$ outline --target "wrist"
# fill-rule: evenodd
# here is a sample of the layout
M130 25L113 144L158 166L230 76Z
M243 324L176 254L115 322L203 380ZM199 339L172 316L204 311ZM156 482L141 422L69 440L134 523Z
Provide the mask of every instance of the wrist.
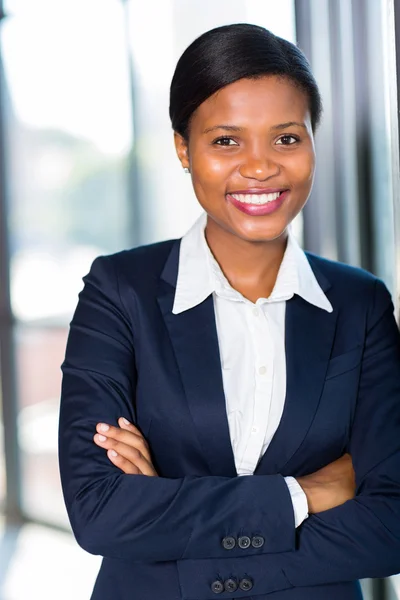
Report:
M322 490L318 489L321 487L319 484L314 481L308 476L296 478L298 483L302 489L307 499L308 508L308 512L311 514L318 512L318 492Z

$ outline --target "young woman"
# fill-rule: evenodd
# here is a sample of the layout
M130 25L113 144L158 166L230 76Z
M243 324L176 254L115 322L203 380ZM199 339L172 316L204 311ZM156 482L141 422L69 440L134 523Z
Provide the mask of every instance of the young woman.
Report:
M400 344L391 298L382 281L367 272L301 251L289 228L309 197L315 169L314 134L321 115L321 99L307 60L295 46L258 26L239 24L213 29L194 41L180 58L172 81L170 111L177 153L183 168L188 171L204 214L182 240L172 240L99 258L92 264L72 322L65 359L60 422L60 467L66 504L76 539L85 550L105 557L92 596L93 600L208 600L217 597L289 600L360 600L359 578L388 576L400 570Z

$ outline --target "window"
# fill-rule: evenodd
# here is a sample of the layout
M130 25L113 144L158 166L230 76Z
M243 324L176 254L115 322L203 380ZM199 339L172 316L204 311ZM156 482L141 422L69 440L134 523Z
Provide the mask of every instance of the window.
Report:
M122 4L116 0L67 0L55 2L51 0L19 1L9 1L2 32L2 49L7 92L5 109L7 126L6 133L7 178L10 203L9 214L11 304L18 324L14 332L18 395L18 437L21 453L23 511L32 517L65 525L67 521L60 490L57 459L57 424L61 377L60 368L64 353L68 326L83 279L96 255L112 252L131 245L128 163L132 145L132 128L127 47L124 38L124 14Z

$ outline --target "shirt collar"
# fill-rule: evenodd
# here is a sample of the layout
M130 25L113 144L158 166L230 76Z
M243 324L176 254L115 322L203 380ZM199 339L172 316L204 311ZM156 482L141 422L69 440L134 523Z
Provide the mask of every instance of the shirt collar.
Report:
M207 244L204 233L207 220L207 216L204 212L181 240L177 282L173 308L172 313L178 314L196 306L205 300L210 294L215 293L219 296L235 301L247 301L238 291L233 289L230 285L212 254ZM328 312L334 311L331 304L319 285L306 256L289 228L287 247L278 274L274 288L268 299L263 299L264 302L276 302L285 301L297 294L310 303Z

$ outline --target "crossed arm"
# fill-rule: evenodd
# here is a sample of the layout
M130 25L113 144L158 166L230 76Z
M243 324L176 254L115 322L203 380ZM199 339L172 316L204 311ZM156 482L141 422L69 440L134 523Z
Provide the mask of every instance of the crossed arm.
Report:
M122 416L118 420L118 428L104 423L97 423L94 442L100 447L107 451L107 455L110 461L124 473L130 475L141 475L157 477L158 475L153 465L149 446L139 429ZM355 494L355 475L350 454L346 454L342 457L312 474L297 478L307 497L309 513L313 514L334 508L353 498Z
M210 590L205 581L216 573L229 577L231 571L251 573L256 583L250 594L255 595L292 587L347 581L367 577L384 577L400 571L400 345L390 295L379 280L371 297L367 334L358 401L349 450L353 461L356 480L356 495L352 499L335 503L331 495L326 495L334 507L319 513L318 497L327 485L316 486L311 477L298 479L308 497L311 515L301 526L296 539L291 501L284 479L281 475L236 478L210 477L187 477L179 479L157 478L143 442L139 432L116 420L121 416L133 418L129 399L132 395L133 383L127 374L132 372L132 356L120 301L103 293L101 281L112 276L99 262L88 279L73 321L64 372L60 427L60 464L64 493L71 522L78 541L89 551L111 557L146 562L176 560L184 597L210 598ZM109 425L132 434L136 452L127 459L120 445L115 458L105 443L108 454L100 452L93 439L100 414L107 415ZM265 534L266 543L262 550L228 551L221 548L220 538L244 527L251 533ZM110 355L120 368L118 381L109 376ZM122 460L127 461L143 475L125 474ZM120 443L110 429L106 437ZM194 582L193 572L204 578ZM93 356L98 356L99 363L94 365Z

